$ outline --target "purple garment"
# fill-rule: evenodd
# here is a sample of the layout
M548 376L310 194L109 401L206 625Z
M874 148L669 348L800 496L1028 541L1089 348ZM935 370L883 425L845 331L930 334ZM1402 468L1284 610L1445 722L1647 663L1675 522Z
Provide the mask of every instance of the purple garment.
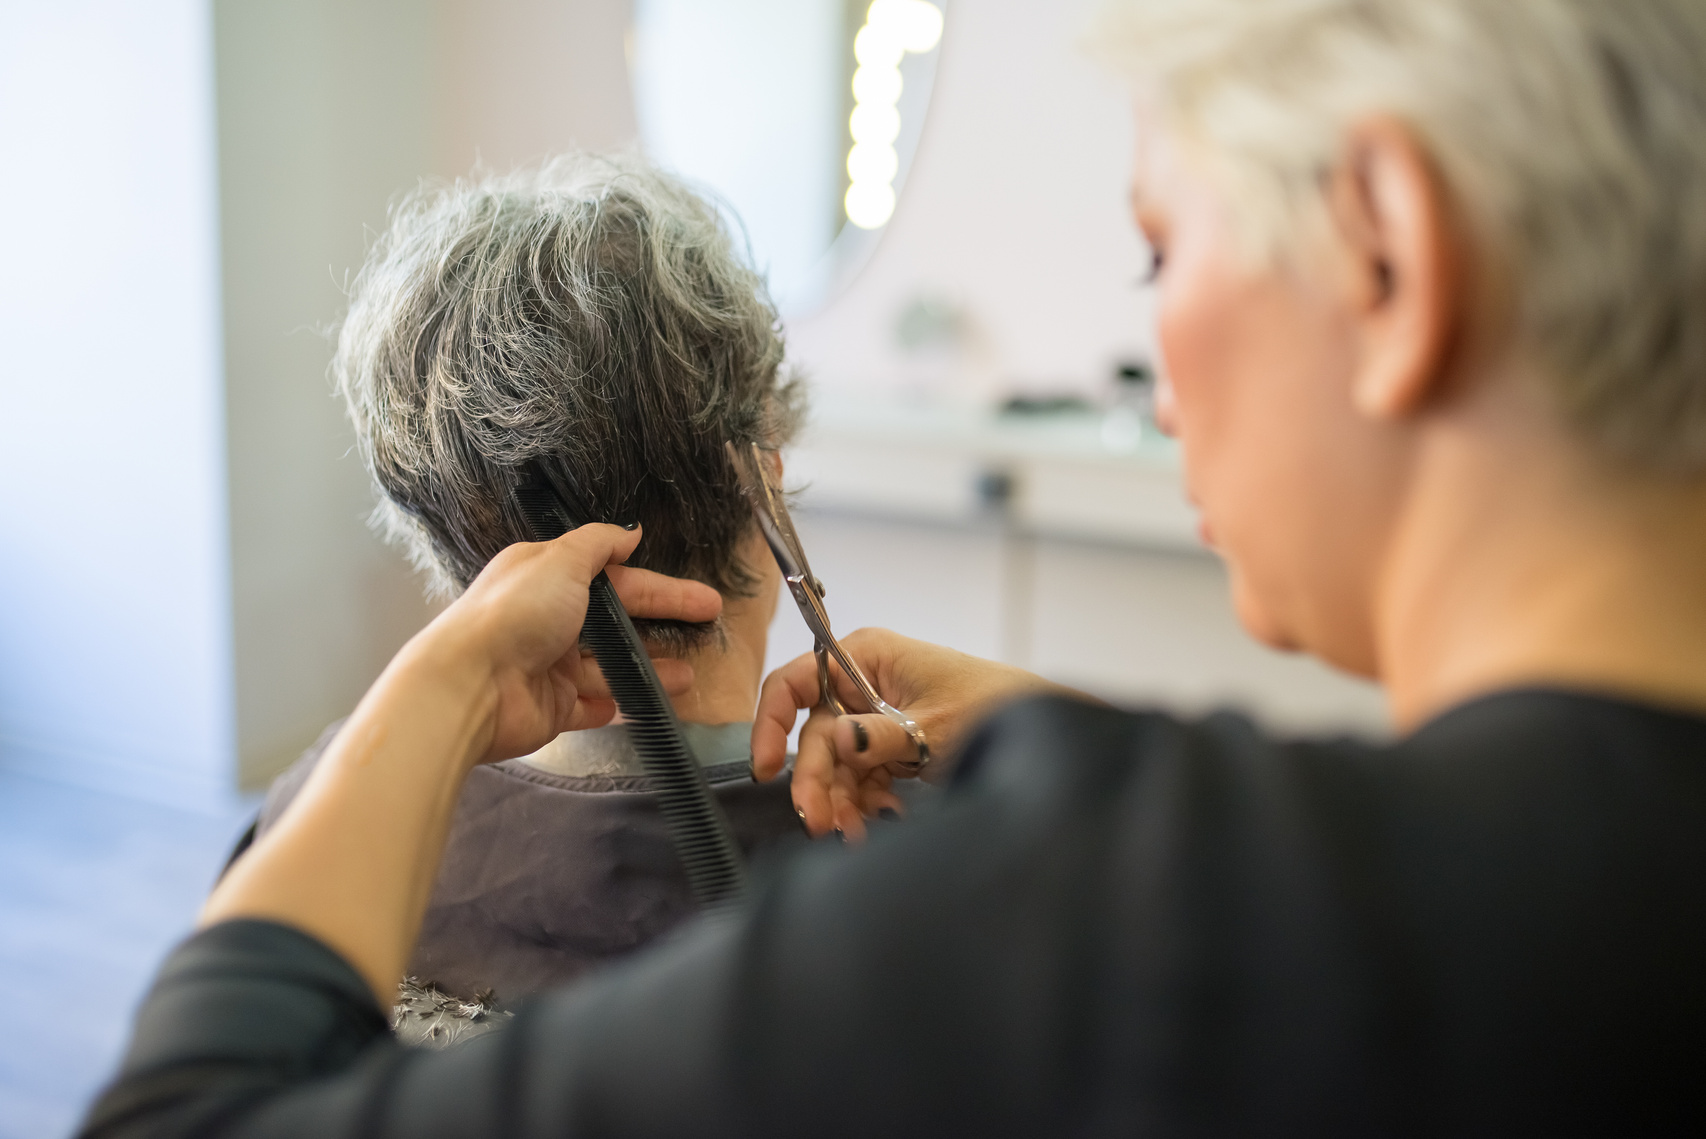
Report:
M571 776L542 771L518 759L475 768L468 777L454 815L444 857L408 974L466 1000L490 990L501 1003L569 981L598 963L633 951L690 917L696 911L683 870L644 775ZM767 785L751 782L745 761L707 766L704 771L745 854L802 831L792 805L786 775ZM261 811L257 833L264 833L295 795L342 723L332 724L303 756L276 780Z

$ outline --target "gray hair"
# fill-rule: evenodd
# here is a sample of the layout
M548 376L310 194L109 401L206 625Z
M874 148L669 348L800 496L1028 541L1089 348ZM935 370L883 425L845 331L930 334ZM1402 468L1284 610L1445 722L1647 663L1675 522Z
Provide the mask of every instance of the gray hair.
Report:
M1651 469L1696 472L1706 468L1706 116L1706 3L1687 0L1114 0L1097 23L1092 49L1148 84L1145 94L1171 130L1197 142L1237 203L1253 253L1272 255L1320 222L1319 173L1338 160L1343 130L1355 116L1382 111L1400 116L1423 138L1474 227L1516 284L1520 334L1553 374L1555 402L1567 422L1606 453Z
M511 497L523 466L538 462L556 485L576 488L585 521L641 522L646 534L631 563L708 583L728 596L750 590L754 580L737 552L753 521L724 451L724 440L773 448L788 442L803 414L803 386L783 371L783 335L761 278L738 253L717 209L674 178L633 157L574 154L517 173L425 187L401 200L353 285L332 368L380 497L374 523L428 573L436 593L457 593L502 549L530 535Z

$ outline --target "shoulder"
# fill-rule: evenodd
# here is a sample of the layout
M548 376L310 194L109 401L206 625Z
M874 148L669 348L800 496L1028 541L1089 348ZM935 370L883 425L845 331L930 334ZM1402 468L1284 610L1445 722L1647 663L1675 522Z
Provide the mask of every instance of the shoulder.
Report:
M1290 739L1271 736L1246 717L1229 711L1189 719L1159 711L1125 710L1053 696L1019 701L994 715L969 739L961 755L954 782L955 794L1013 800L1030 812L1074 814L1088 809L1111 825L1127 825L1118 818L1120 804L1153 818L1158 803L1173 801L1181 808L1201 811L1248 810L1298 792L1323 778L1350 777L1380 769L1387 747L1354 739Z

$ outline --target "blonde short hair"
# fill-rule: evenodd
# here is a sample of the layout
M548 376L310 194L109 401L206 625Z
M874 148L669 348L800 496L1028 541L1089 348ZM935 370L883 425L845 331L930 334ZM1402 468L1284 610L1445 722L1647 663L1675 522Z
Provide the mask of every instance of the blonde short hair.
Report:
M1142 83L1145 98L1169 129L1201 146L1239 212L1246 236L1261 252L1283 252L1319 213L1321 174L1337 160L1344 127L1361 114L1391 113L1417 130L1473 226L1515 282L1521 333L1555 376L1558 404L1566 420L1605 451L1644 467L1688 473L1706 471L1706 4L1699 0L1114 0L1094 24L1092 50Z

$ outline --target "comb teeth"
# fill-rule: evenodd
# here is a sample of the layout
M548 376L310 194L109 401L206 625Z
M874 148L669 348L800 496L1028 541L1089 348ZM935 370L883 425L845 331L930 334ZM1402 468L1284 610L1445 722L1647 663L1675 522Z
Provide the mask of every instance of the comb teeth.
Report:
M607 576L601 572L592 582L580 640L591 649L625 720L684 868L691 891L703 908L715 911L738 896L744 883L743 862L722 810L705 781L702 768L683 740L674 712L629 617L621 605ZM535 541L550 541L572 529L559 496L536 470L528 470L514 492L514 500Z
M625 720L686 872L691 890L704 908L713 909L739 895L744 879L742 860L722 812L705 781L701 766L683 741L671 707L645 655L607 578L601 574L593 583L582 639L594 654Z
M554 494L548 489L532 481L526 481L516 487L514 494L515 501L531 533L532 539L537 542L550 541L566 533L568 529Z

